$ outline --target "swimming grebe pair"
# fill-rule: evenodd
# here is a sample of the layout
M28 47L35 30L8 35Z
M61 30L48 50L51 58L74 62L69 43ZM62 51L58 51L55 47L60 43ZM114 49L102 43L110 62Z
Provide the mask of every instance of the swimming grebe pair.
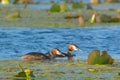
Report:
M30 52L20 57L22 58L22 59L30 61L33 60L44 60L49 59L47 60L52 60L52 58L53 58L60 55L60 56L64 56L66 55L62 54L62 52L56 48L54 48L49 52L45 53L35 52Z
M62 53L59 49L55 48L54 48L49 52L45 54L44 53L36 52L31 52L26 54L20 57L23 59L26 60L47 60L45 59L51 60L55 57L66 57L69 59L67 60L72 60L72 59L74 55L72 53L73 50L77 50L82 51L74 44L69 44L68 47L68 51L66 55L66 53Z

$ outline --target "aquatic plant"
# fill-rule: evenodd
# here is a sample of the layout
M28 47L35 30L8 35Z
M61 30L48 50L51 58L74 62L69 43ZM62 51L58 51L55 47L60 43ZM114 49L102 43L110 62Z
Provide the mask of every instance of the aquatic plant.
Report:
M72 15L68 14L64 16L64 19L75 19L79 18L79 15Z
M83 16L79 16L78 18L78 22L80 26L84 26L85 23L84 18Z
M77 74L83 74L83 72L77 72Z
M106 15L101 15L100 18L101 22L107 23L116 22L120 22L119 18L115 17L115 18L110 17L112 16Z
M67 74L64 72L52 71L52 72L49 73L53 74Z
M30 69L29 68L23 69L21 65L18 66L20 67L22 71L20 72L16 75L14 75L14 80L19 80L19 78L24 78L21 80L35 80L32 78L36 77L33 75L33 71Z
M68 6L66 2L63 2L60 6L61 12L68 11L69 10Z
M96 15L94 14L93 14L90 21L91 24L95 23L96 19Z
M109 21L111 18L111 16L103 14L103 15L100 16L100 18L101 22L109 22Z
M6 18L20 18L20 13L18 11L7 15Z
M87 63L90 64L97 64L99 60L100 59L98 59L100 55L100 51L98 50L93 50L88 56Z
M120 77L120 72L118 74Z
M60 12L61 10L60 5L57 3L55 3L51 6L50 11L51 12Z
M90 0L90 3L95 4L99 4L100 2L100 0Z
M85 64L85 60L83 59L79 59L79 62L68 62L68 60L65 60L57 62L52 62L52 63L36 61L31 62L27 62L20 60L0 60L0 64L3 64L1 65L0 66L0 79L3 80L26 80L24 76L24 78L17 77L13 79L13 76L10 75L16 75L16 73L21 72L21 68L16 67L16 64L19 63L23 65L24 67L22 68L28 67L26 68L33 69L35 76L34 80L81 80L79 79L84 80L105 80L103 79L110 80L120 80L120 76L117 74L120 73L120 61L118 58L115 63L115 64L111 66L107 65L100 65L102 66L96 65L89 65ZM6 72L9 67L10 68L13 70L9 72ZM96 70L98 70L98 72L93 72ZM87 70L90 69L91 71L91 72ZM47 72L46 70L47 68ZM67 66L68 65L70 66ZM111 76L108 76L109 75Z
M10 0L1 0L1 4L10 4Z
M14 0L13 3L14 4L20 3L19 2L19 0Z
M84 16L85 24L84 26L86 27L87 26L91 26L89 27L95 26L97 27L102 25L103 26L107 26L107 27L119 25L119 23L113 23L107 24L101 21L100 23L97 23L97 18L95 24L93 25L94 24L89 24L90 22L91 16L92 18L92 14L91 10L85 10L79 9L79 10L77 9L71 10L67 12L57 13L53 13L49 11L50 12L46 13L46 10L44 10L36 8L27 7L26 9L22 8L25 6L24 5L20 6L1 6L0 9L1 13L0 15L1 19L0 23L2 28L3 26L6 27L31 27L29 26L34 27L55 27L57 26L53 24L56 23L58 23L56 24L60 27L80 27L80 25L75 23L77 23L77 18L79 17L76 17L81 15ZM106 14L106 15L114 17L117 17L118 12L110 10L106 10L100 11L98 9L98 15L95 17L100 16ZM21 18L14 18L16 19L12 18L12 20L10 17L8 24L6 24L6 20L4 20L6 17L8 15L17 12L15 11L20 11L20 17L23 17ZM64 18L69 18L69 19L65 19L62 17L67 16ZM65 14L70 13L70 14L70 18L69 15ZM13 21L15 21L14 23L13 25ZM73 18L75 19L70 19L72 18ZM39 15L40 14L42 15ZM51 15L48 15L49 14ZM71 17L72 16L74 17ZM104 20L104 17L103 18Z
M119 2L119 0L104 0L104 3L112 3Z
M74 2L73 1L72 6L73 9L84 8L86 6L81 2Z
M91 19L90 20L91 25L92 24L96 22L96 18L97 12L98 11L94 10L91 12L93 13Z
M91 5L92 4L86 4L86 9L88 10L92 10L93 9Z
M112 18L107 22L120 22L120 20L117 18Z
M92 50L90 54L88 56L87 63L91 65L98 64L113 64L114 60L107 52L108 51L102 51L101 55L99 50Z
M88 71L91 72L98 72L98 70L94 68L88 68Z
M13 4L22 3L23 4L28 3L29 4L34 3L34 0L14 0Z
M114 60L107 52L108 51L102 51L102 54L100 56L100 60L101 64L113 64Z

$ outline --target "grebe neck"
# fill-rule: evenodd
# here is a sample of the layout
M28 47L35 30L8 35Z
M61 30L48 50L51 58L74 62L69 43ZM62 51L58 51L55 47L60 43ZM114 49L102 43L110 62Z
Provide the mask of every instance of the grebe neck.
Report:
M68 60L73 60L72 51L68 50Z
M46 55L49 61L50 59L50 62L53 58L53 56L52 52L48 52L47 54L46 52Z

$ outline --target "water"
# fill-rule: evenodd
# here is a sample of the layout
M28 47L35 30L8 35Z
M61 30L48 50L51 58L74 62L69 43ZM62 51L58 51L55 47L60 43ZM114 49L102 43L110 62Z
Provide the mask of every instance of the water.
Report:
M63 52L67 52L67 47L69 43L73 43L80 47L82 51L82 52L75 51L72 53L76 54L76 57L84 58L85 59L91 51L91 50L96 49L103 50L107 50L110 55L114 58L116 58L120 59L120 34L120 27L89 27L85 28L0 28L0 58L1 60L16 59L20 59L19 56L26 54L24 53L33 52L42 52L44 53L51 50L51 49L56 47L57 48L61 50Z

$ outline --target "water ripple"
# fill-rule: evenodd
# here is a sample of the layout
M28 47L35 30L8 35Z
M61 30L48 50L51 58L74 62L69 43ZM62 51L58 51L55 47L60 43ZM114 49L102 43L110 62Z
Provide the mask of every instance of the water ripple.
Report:
M67 52L67 47L69 43L74 43L79 46L82 50L81 54L78 53L80 52L73 52L77 54L77 57L86 58L90 51L94 49L98 49L102 51L103 50L107 50L110 54L111 55L116 58L119 58L120 54L120 34L120 27L108 27L110 28L103 27L91 28L87 27L89 28L0 28L0 56L1 54L0 59L19 59L19 56L23 55L28 52L35 51L43 52L43 53L48 51L55 47L60 49L61 51L66 52Z

